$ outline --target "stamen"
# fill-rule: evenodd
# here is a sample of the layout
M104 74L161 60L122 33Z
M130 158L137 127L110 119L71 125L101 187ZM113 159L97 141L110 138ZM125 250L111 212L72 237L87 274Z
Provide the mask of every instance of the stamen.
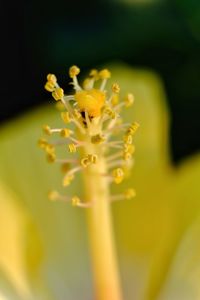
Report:
M73 206L84 208L86 208L91 207L92 203L90 202L81 202L80 198L76 196L72 197L71 201Z
M60 130L60 133L61 137L67 138L71 136L70 135L74 132L72 131L71 130L67 128L64 128Z
M53 74L48 74L47 77L47 81L53 83L55 85L57 83L57 79L55 75Z
M55 162L56 157L55 153L47 153L47 156L46 157L48 162L51 163Z
M116 83L115 82L112 86L112 89L113 93L118 94L119 94L120 90L120 88L118 84Z
M83 83L83 88L86 90L91 90L94 86L94 78L86 78Z
M124 100L126 108L127 107L131 107L129 106L133 105L134 101L134 95L130 93L128 93L125 98Z
M72 143L68 145L69 152L71 153L75 153L77 150L77 145L73 143Z
M63 179L63 186L68 186L74 178L74 174L78 172L82 169L82 166L77 166L75 167L68 172L66 174Z
M124 178L124 172L122 168L116 168L118 169L114 169L112 173L113 179L116 184L118 184L122 182Z
M98 135L91 136L91 143L95 144L99 144L103 143L106 139L105 136L104 136L100 134L96 134Z
M54 74L48 74L45 89L50 92L57 103L62 105L61 114L61 118L65 124L71 123L75 125L78 133L78 140L75 135L76 131L68 128L51 128L47 125L43 126L44 134L51 135L58 132L63 139L55 140L48 143L46 139L40 139L38 142L39 147L45 151L49 162L55 162L59 163L62 171L64 172L63 185L68 187L74 178L75 174L91 165L90 170L98 170L98 162L109 148L121 149L105 158L105 163L108 171L112 168L110 175L106 170L99 174L106 177L107 183L114 182L117 184L121 183L128 173L133 163L132 156L135 150L133 144L133 136L140 125L135 122L131 124L122 122L119 112L123 106L128 107L132 105L134 101L134 95L129 93L125 96L123 101L119 103L120 86L116 83L112 83L112 90L108 98L105 90L107 81L111 75L110 71L106 69L99 71L93 69L83 83L83 90L78 82L77 76L81 70L76 66L72 66L69 70L69 75L72 80L72 84L75 90L74 95L64 95L64 90L60 87ZM76 196L71 197L61 195L56 191L52 191L49 196L51 200L60 200L64 202L71 202L73 206L82 207L90 207L94 202L83 202ZM84 151L80 152L81 158L56 158L55 146L66 145L70 153L75 153L79 147L84 147ZM135 196L135 190L129 189L122 194L112 196L111 201L123 199L129 199ZM113 140L113 136L120 133L123 134L122 140ZM86 149L92 149L92 153L87 154L83 157L82 153L87 153ZM95 82L99 79L101 80L99 89ZM93 164L97 164L97 166L92 167ZM84 170L87 175L88 170ZM99 159L96 153L101 157Z
M61 88L59 87L55 89L52 93L53 98L57 101L60 100L62 100L64 96L64 90Z
M97 162L97 160L98 156L94 154L88 154L87 156L81 159L81 165L85 168L91 164L96 164Z
M79 84L78 83L77 77L76 76L80 73L80 69L76 66L75 65L71 67L70 66L69 72L69 76L72 78L73 82L73 83L75 90L79 91L82 90Z
M45 147L46 147L48 143L46 139L42 138L41 137L38 141L38 145L41 149L45 149Z
M64 112L61 112L61 117L65 124L66 123L67 124L71 122L71 119L68 111Z
M98 74L99 78L102 79L102 84L101 82L100 90L103 91L104 89L108 78L110 78L111 74L109 70L105 69L101 70Z
M111 200L112 202L124 200L124 199L129 200L132 198L134 198L136 195L135 190L131 188L129 189L128 189L122 194L115 195L111 196Z
M72 174L67 175L69 174L65 175L65 177L63 179L63 186L65 186L65 187L70 185L72 180L74 179L74 175Z
M127 130L127 134L129 134L134 135L137 130L138 129L140 125L136 122L132 123L131 125Z

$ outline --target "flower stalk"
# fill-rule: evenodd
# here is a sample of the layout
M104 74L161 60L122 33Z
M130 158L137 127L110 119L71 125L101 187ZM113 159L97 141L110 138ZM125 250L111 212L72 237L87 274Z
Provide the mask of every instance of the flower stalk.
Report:
M56 191L50 192L49 196L51 200L59 200L65 202L70 202L75 206L87 209L88 232L90 244L94 278L95 292L97 300L122 300L122 295L116 256L111 216L111 202L125 199L129 199L135 196L135 190L129 189L120 194L116 195L110 195L110 184L120 184L126 176L127 171L132 165L132 156L134 152L133 137L139 125L135 122L131 124L122 122L120 112L123 107L128 107L133 104L134 98L130 93L125 96L123 101L119 102L120 86L116 83L113 84L111 93L107 96L106 85L107 81L110 76L110 72L106 69L100 71L92 70L81 86L78 81L77 76L81 70L76 66L72 66L69 71L69 75L72 79L72 84L75 91L74 95L66 96L63 89L58 86L57 79L54 74L48 74L45 89L51 92L54 99L62 104L62 108L61 117L64 123L63 128L58 128L52 129L47 125L43 127L45 134L50 136L55 135L60 135L61 139L47 141L43 138L39 140L39 146L46 151L48 161L60 163L64 172L63 185L67 187L74 179L76 173L81 172L83 176L85 195L85 199L80 199L80 196L74 195L62 195ZM68 158L57 158L56 151L56 147L67 147L69 154L74 155L73 159ZM71 123L76 127L73 131L71 127L65 127Z

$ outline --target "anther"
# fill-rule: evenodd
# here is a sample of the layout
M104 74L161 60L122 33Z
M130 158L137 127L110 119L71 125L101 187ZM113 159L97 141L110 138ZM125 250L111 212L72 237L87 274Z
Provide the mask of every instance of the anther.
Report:
M101 70L98 74L99 78L102 79L107 79L111 77L111 74L109 70L108 69L105 69Z
M96 69L92 69L89 74L90 77L92 77L97 80L99 76L98 71Z
M68 174L70 175L66 174L68 175L64 176L63 181L63 186L69 186L70 185L72 180L74 179L74 175L72 174Z
M76 196L73 196L71 200L73 206L78 206L80 203L80 198Z
M87 157L90 163L95 164L97 163L98 156L95 154L88 154Z
M89 202L81 202L80 198L76 196L73 196L71 200L72 204L72 206L74 206L82 208L86 208L91 207L91 204L93 203Z
M124 172L122 168L116 168L118 169L114 169L112 173L113 179L114 177L114 182L117 184L121 183L123 181L124 177Z
M55 90L55 84L49 81L47 81L44 87L47 91L52 92Z
M81 117L81 113L76 109L74 109L73 113L75 117L75 118L80 119Z
M68 163L62 163L61 166L61 171L64 173L69 172L70 168L71 168L71 164L67 162Z
M124 142L127 144L131 145L133 141L133 138L131 134L125 134L124 138Z
M133 154L135 151L135 146L131 144L124 144L124 152L127 153Z
M48 195L49 200L54 201L58 200L59 198L59 193L55 190L53 190L49 192Z
M55 162L56 157L55 153L51 152L53 153L47 153L47 160L50 164L51 163Z
M52 134L50 126L46 125L44 125L43 128L44 133L48 135L51 135Z
M130 188L128 189L124 192L124 196L126 200L127 198L128 200L136 196L136 193L134 189Z
M103 143L106 139L105 136L101 135L102 134L98 134L91 137L91 143L95 144L99 144Z
M47 81L53 83L55 85L57 83L57 79L55 75L53 74L48 74L47 77Z
M117 118L116 117L116 112L112 110L109 106L105 105L102 110L103 110L103 113L106 114L113 119Z
M69 73L70 78L74 78L76 76L80 73L80 69L75 65L71 67L70 66Z
M38 145L41 149L45 149L45 147L46 147L48 143L46 139L40 138L38 141Z
M115 82L112 86L112 89L113 93L118 94L119 94L120 90L120 88L118 84L116 83Z
M64 90L61 88L59 87L55 89L52 94L53 98L57 101L63 99L64 95Z
M55 153L55 149L54 145L47 143L44 149L45 150L47 154L54 154Z
M66 122L66 124L70 123L71 119L69 113L70 112L65 111L67 112L61 112L61 117L65 124Z
M124 100L125 104L126 107L130 107L134 102L134 95L130 93L128 93L125 98Z
M139 124L136 122L132 123L131 125L127 130L127 134L129 134L134 135L138 128L139 128Z
M68 146L69 152L71 153L75 153L77 151L77 147L74 143L70 143Z
M71 135L71 130L67 128L62 128L64 129L61 129L60 133L61 137L67 138L68 137Z

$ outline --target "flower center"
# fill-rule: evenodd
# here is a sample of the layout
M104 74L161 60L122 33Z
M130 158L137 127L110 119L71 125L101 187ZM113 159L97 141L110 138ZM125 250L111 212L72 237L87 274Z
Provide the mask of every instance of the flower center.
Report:
M74 97L78 104L80 111L86 111L90 117L96 117L100 116L102 107L104 106L106 98L105 92L96 89L93 89L89 90L85 90L79 91L75 93Z

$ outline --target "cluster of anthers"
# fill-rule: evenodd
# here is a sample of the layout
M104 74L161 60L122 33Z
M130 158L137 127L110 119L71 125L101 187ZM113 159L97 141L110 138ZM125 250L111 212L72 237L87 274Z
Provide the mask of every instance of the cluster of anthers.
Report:
M120 86L116 83L112 83L112 90L109 95L105 89L107 80L111 77L110 71L106 69L99 71L95 70L91 70L89 77L85 79L82 86L78 83L77 76L81 70L76 66L72 66L69 70L69 75L72 80L72 84L74 89L74 94L70 95L65 95L64 90L60 87L54 74L48 74L45 89L52 93L53 98L60 103L63 108L61 112L61 117L63 124L63 128L52 128L46 124L43 128L44 132L47 136L59 135L61 139L47 141L44 137L39 140L39 146L46 151L47 161L59 163L64 173L63 186L68 186L73 181L75 174L88 168L98 173L102 171L98 168L98 161L104 159L106 167L106 174L98 174L107 177L109 182L113 182L117 184L121 183L131 167L133 162L132 157L135 150L133 143L133 137L139 126L138 122L130 123L123 123L120 112L123 107L129 107L134 103L134 98L133 94L129 93L119 102ZM80 200L79 196L68 196L62 195L56 191L51 191L48 196L52 200L59 200L69 202L76 206L83 207L87 207L92 204ZM111 196L110 200L113 201L124 199L129 199L135 196L135 190L130 188L125 191L121 194ZM65 147L69 154L68 158L57 158L55 148L57 146ZM117 135L121 139L114 139ZM70 154L73 154L73 158L70 158ZM75 126L69 126L70 123Z

